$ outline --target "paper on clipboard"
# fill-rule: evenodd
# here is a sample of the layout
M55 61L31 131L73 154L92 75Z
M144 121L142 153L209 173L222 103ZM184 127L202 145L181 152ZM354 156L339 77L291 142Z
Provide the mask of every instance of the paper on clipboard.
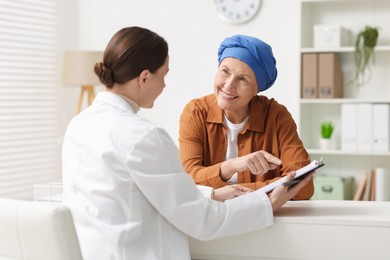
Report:
M298 179L302 177L306 174L315 170L325 165L322 161L322 157L321 160L317 161L318 160L314 160L309 164L303 167L298 170L296 170L296 175L294 178L294 179ZM282 178L263 187L258 190L263 192L268 193L270 192L278 186L285 182L286 182L286 176Z

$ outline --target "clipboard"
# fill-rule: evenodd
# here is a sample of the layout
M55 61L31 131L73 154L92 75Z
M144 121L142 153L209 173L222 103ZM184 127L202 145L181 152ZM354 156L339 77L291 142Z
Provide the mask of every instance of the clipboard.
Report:
M325 165L321 157L320 161L314 160L309 164L297 170L296 171L296 175L292 181L288 182L286 182L286 176L261 188L258 190L268 193L274 190L277 186L281 185L286 186L291 186L299 182L299 180L303 178L306 174L311 172Z

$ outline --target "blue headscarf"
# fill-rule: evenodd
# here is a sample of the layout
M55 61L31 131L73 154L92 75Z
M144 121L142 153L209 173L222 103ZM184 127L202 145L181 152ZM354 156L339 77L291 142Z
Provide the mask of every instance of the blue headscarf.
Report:
M234 36L226 38L221 44L218 50L218 63L220 64L224 58L230 57L238 59L246 63L253 71L256 77L258 88L258 92L264 91L273 85L277 77L276 61L273 55L271 46L257 38L243 35L234 35Z

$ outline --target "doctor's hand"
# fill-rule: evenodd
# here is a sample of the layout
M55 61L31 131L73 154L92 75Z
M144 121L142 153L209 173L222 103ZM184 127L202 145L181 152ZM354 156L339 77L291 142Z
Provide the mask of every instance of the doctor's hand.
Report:
M285 203L291 199L307 184L310 182L315 171L313 171L305 176L305 177L296 184L290 187L285 187L282 185L277 186L269 195L269 199L270 199L272 205L273 211L274 212L281 208ZM295 172L290 172L286 177L286 182L292 180L296 174Z
M215 189L214 188L212 199L223 202L223 201L235 198L236 197L240 196L253 191L252 189L235 184L231 185L227 185L221 188Z
M222 163L220 175L223 180L227 180L231 178L234 173L240 171L248 170L254 175L260 175L274 169L278 166L282 164L282 162L280 159L265 151L261 150L262 151L257 151L244 156L239 157L228 160Z

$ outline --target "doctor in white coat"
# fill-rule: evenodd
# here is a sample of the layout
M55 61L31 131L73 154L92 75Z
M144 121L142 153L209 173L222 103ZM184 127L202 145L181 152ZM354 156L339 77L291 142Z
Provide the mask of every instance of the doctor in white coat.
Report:
M252 192L238 185L225 187L218 190L203 186L203 194L182 168L177 147L165 131L139 116L136 112L141 108L152 108L155 100L161 93L165 86L164 79L169 67L168 45L164 39L152 31L138 27L129 27L121 30L114 35L104 53L103 62L96 64L95 72L106 87L106 91L100 92L91 106L75 117L68 126L63 145L63 168L64 202L72 211L84 260L119 260L132 259L149 260L158 259L177 260L190 259L187 236L203 240L235 235L267 227L273 224L273 212L278 209L304 186L311 177L305 178L302 182L291 188L280 186L269 195L256 191ZM288 179L292 179L295 173L288 174ZM270 156L269 163L277 159Z

